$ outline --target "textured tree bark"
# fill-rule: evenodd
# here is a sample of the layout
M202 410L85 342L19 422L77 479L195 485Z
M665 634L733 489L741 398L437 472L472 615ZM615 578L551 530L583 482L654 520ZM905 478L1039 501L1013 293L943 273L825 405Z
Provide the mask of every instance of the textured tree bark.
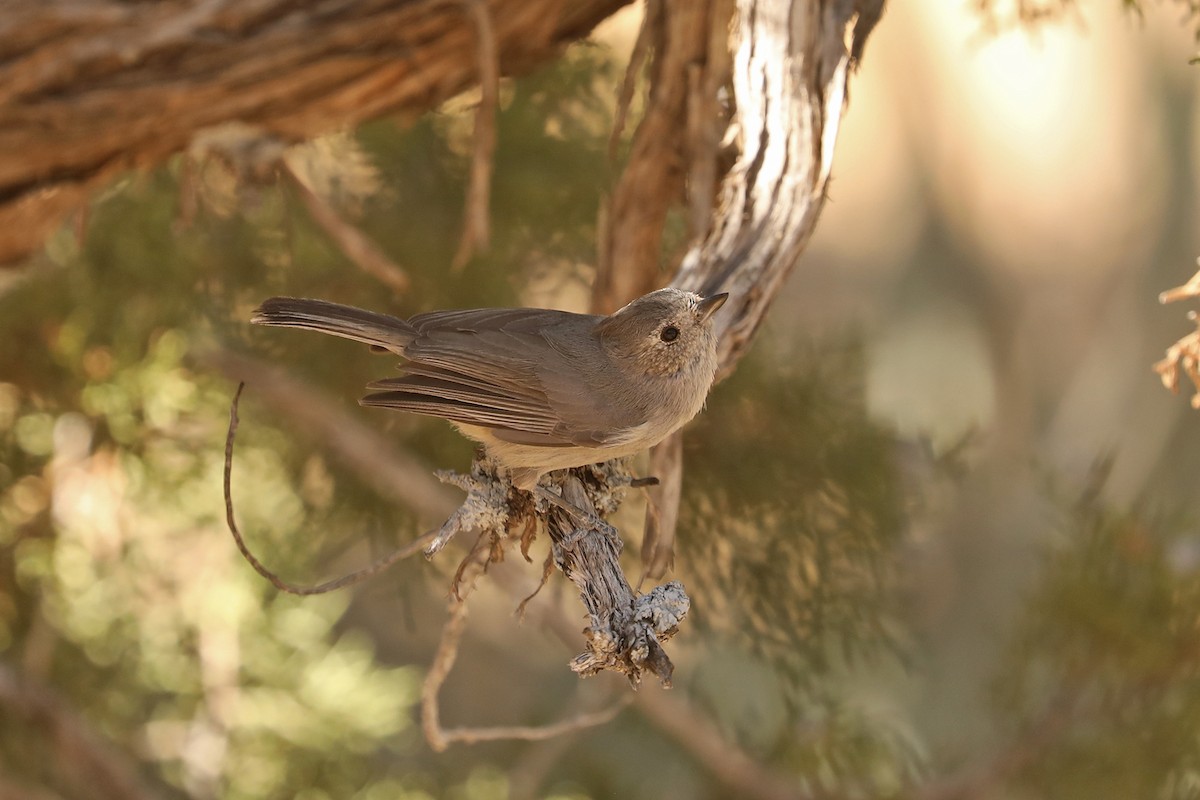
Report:
M91 191L125 169L151 166L188 147L196 133L229 121L250 124L285 142L299 141L398 111L419 114L476 83L480 72L475 20L481 4L486 7L502 74L518 74L557 56L564 45L581 37L630 0L312 0L165 0L153 3L130 3L117 0L9 0L0 14L0 173L0 265L11 265L29 255Z
M670 686L674 666L659 643L672 637L688 611L690 602L681 585L675 581L656 587L648 594L636 595L625 578L619 562L620 539L579 524L571 515L556 507L549 512L548 525L556 566L576 585L589 616L589 624L585 631L589 649L571 662L572 669L583 676L593 675L605 669L613 669L625 674L635 688L645 671L655 675L666 688ZM562 482L562 497L576 508L591 511L595 510L582 481L572 473ZM600 489L606 493L612 489L601 481Z
M719 377L727 376L745 353L770 304L810 238L824 202L851 69L882 10L883 0L739 0L731 38L734 115L729 128L736 134L738 158L721 183L719 208L703 241L690 248L671 284L705 294L729 291L731 311L718 316L721 355Z
M882 0L739 0L729 35L733 112L729 123L739 156L722 181L719 204L706 236L690 249L671 283L704 294L729 291L732 311L719 314L720 375L728 375L745 353L769 306L809 240L823 205L850 72L882 10ZM612 294L623 290L635 294L654 285L646 279L656 265L640 243L651 229L661 236L661 218L648 218L646 209L657 209L675 184L677 162L662 163L672 153L688 153L692 177L716 174L706 168L720 158L715 138L694 134L700 126L686 124L697 108L716 109L727 62L713 55L713 29L695 23L706 18L725 29L719 2L683 4L651 2L646 22L654 41L669 43L655 58L654 85L702 87L670 102L660 97L638 129L628 174L640 175L640 201L632 192L622 215L613 218L613 242L625 235L634 243L626 258L613 260L605 282L592 297L602 307L631 299ZM653 636L633 622L634 599L620 569L616 549L598 533L567 532L568 521L550 518L557 562L579 588L590 615L589 651L573 665L585 675L602 668L616 668L634 679L645 668L667 681L672 667ZM683 460L677 433L652 451L651 473L662 479L651 491L642 558L647 577L660 578L671 563ZM681 587L673 583L658 587L653 592L678 591L684 599L667 635L671 635L688 607ZM707 210L708 191L691 191L690 198ZM710 113L706 125L719 117Z
M849 74L861 56L865 41L882 13L883 0L738 0L728 41L733 60L729 71L731 116L725 140L736 153L736 161L724 174L717 207L706 234L689 249L670 284L704 294L728 291L732 297L716 318L720 337L719 379L730 374L746 351L774 298L799 259L823 207L839 125L846 105ZM648 577L659 578L671 562L681 465L677 442L667 441L652 450L651 473L665 479L651 491L651 509L642 550ZM709 193L702 190L722 155L713 136L692 135L689 199L695 216L706 212ZM725 85L726 75L712 72L725 66L710 55L704 75L694 62L674 64L675 71L692 70L691 84L714 91ZM685 139L678 131L703 129L686 110L675 120L676 143ZM689 108L718 107L718 98L701 91L693 94ZM614 220L614 239L622 237L622 225L636 231L644 227L643 219ZM616 264L615 269L644 270L633 261Z
M604 228L592 304L595 313L610 313L630 300L662 285L666 275L661 243L669 212L690 197L697 212L691 215L693 236L705 233L712 204L702 204L711 195L715 179L713 153L726 122L717 102L718 91L727 80L729 53L728 33L733 0L648 0L643 25L626 82L635 77L643 59L647 58L648 101L633 138L629 158L609 201L609 225ZM703 176L697 164L709 168Z

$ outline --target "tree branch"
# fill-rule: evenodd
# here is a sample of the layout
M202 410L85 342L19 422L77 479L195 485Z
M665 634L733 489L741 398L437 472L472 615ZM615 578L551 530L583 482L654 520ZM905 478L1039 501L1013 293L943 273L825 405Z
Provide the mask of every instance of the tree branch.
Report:
M731 37L734 114L729 129L736 132L740 152L736 164L724 175L718 212L706 238L689 249L671 285L708 295L720 291L730 292L729 310L717 316L720 336L720 378L729 375L747 350L768 309L811 236L825 200L837 134L845 105L848 73L870 27L857 28L860 16L878 15L883 0L794 0L790 3L738 0Z
M187 148L195 133L232 120L253 124L289 144L399 111L424 112L476 83L479 75L471 19L446 0L314 0L299 7L289 0L175 0L133 5L117 0L98 0L85 4L17 0L6 4L0 23L0 151L21 155L0 161L0 264L13 264L35 250L71 210L84 203L89 193L125 169L150 167ZM629 0L489 0L488 9L500 73L518 75L558 55L564 45L582 37Z

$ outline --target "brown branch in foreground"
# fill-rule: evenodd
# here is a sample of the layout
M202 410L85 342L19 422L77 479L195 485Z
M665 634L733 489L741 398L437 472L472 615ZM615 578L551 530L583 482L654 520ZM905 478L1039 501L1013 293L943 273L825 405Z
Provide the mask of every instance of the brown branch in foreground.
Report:
M376 243L360 229L345 220L296 173L285 158L279 160L279 171L294 189L309 215L329 236L346 258L365 272L400 294L405 293L410 287L410 280L406 272L382 251Z
M134 764L128 762L123 754L103 740L73 711L47 687L19 675L5 664L0 664L0 715L23 726L29 736L42 735L51 743L55 774L70 782L80 795L99 800L152 800L157 796L144 786Z
M225 447L224 476L224 495L227 524L239 550L247 562L262 576L278 589L287 593L298 595L313 595L326 593L356 584L377 575L402 559L421 551L429 540L433 539L436 532L430 531L402 548L368 566L338 578L312 586L300 586L284 581L264 565L248 548L236 523L231 492L232 461L235 436L239 421L237 412L240 397L245 386L243 381L238 387L230 407L230 418Z
M280 0L245 3L189 0L131 5L121 0L98 0L70 4L17 0L5 3L0 19L0 153L19 154L0 163L0 265L16 263L41 246L48 235L95 190L124 170L155 166L185 149L197 132L234 120L261 127L287 145L400 111L414 114L427 111L476 83L470 21L444 0L311 0L301 4ZM492 0L488 5L495 37L496 62L506 75L520 74L560 55L563 45L581 38L629 0Z
M472 158L464 211L464 226L458 249L451 263L452 271L459 272L475 253L488 248L490 237L490 196L496 144L496 116L498 104L499 65L494 30L489 10L483 0L460 0L473 23L474 28L481 95L474 122Z

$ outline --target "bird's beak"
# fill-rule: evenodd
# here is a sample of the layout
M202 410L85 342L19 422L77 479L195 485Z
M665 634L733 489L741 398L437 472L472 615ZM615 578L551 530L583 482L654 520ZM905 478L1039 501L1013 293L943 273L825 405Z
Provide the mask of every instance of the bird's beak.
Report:
M704 322L724 304L729 297L728 293L719 293L703 299L697 305L697 310L699 313L699 321Z

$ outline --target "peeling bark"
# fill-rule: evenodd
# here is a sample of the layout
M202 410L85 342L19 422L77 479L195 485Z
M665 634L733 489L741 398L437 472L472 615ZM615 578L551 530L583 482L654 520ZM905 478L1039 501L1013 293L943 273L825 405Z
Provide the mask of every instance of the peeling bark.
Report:
M790 3L766 0L739 0L731 40L735 112L729 129L736 134L739 157L722 182L719 207L706 238L687 253L671 285L704 293L730 292L729 310L717 317L721 340L719 377L727 376L744 354L771 303L808 242L824 204L841 117L846 107L848 75L861 54L865 38L880 16L883 0L796 0Z
M861 57L866 38L882 14L883 0L738 0L730 35L732 112L726 139L738 156L724 176L709 230L686 253L670 285L705 294L729 292L730 300L716 318L719 338L719 380L730 375L749 347L762 320L808 242L823 207L841 118L846 106L848 76ZM667 456L678 444L667 441L654 450L654 468L670 469L669 481L649 491L655 518L649 521L643 551L647 576L659 577L671 562L678 497L679 470ZM689 193L693 218L705 213L709 195L703 184L722 152L695 147L691 176L702 185ZM692 85L706 88L695 93L694 107L718 103L713 93L724 84L724 75L703 73L695 64L676 67L692 70ZM618 222L637 232L644 222L632 219Z

